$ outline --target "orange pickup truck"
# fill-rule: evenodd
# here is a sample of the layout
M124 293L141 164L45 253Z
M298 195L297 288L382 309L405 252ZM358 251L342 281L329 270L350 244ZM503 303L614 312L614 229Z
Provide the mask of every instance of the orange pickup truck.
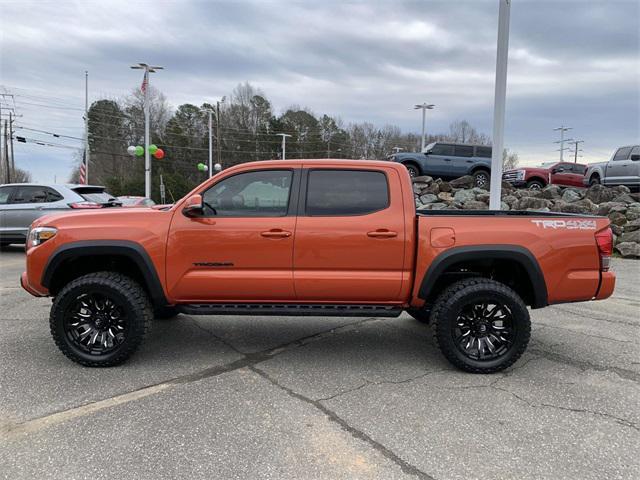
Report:
M609 298L614 288L615 276L609 269L613 238L607 218L540 212L434 210L416 213L410 176L403 165L390 162L347 160L292 160L245 163L220 172L168 209L110 209L42 217L32 224L26 248L27 268L21 279L22 286L33 295L54 297L50 318L51 333L60 350L71 359L86 366L111 366L123 362L138 348L154 316L170 317L179 314L335 316L396 317L405 311L420 321L433 323L435 339L445 357L455 366L474 373L493 373L512 365L523 353L531 336L528 306L534 309L553 304Z

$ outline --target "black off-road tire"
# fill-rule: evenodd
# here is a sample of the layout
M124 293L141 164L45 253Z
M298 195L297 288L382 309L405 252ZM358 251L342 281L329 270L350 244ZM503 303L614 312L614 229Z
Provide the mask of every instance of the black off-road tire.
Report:
M75 362L88 367L110 367L120 364L129 358L139 347L150 328L153 317L153 309L146 293L140 285L129 277L115 272L104 271L85 275L74 280L65 286L55 297L50 314L50 328L54 341L63 354ZM64 325L65 315L71 303L77 300L79 296L88 292L98 290L112 298L125 312L128 326L124 341L112 351L102 354L92 354L82 351L66 334Z
M154 309L154 318L156 319L167 320L172 319L178 316L180 312L176 306L167 306L163 307L159 307Z
M503 370L514 364L525 351L530 338L531 326L529 313L524 303L518 294L506 285L490 279L478 277L462 280L452 284L441 293L434 304L431 318L434 330L434 338L442 353L448 361L458 368L467 372L484 374L493 373ZM464 307L475 302L499 302L509 308L515 329L515 333L512 344L505 353L497 358L489 360L475 360L464 354L454 341L453 334L459 314Z
M601 180L599 176L599 175L595 174L597 175L592 175L589 180L589 186L599 185L601 184Z
M540 190L544 188L545 184L542 182L538 180L532 180L528 182L527 182L526 186L530 189Z
M431 314L428 310L417 308L410 308L405 310L410 316L419 322L426 324L430 323Z
M408 171L411 178L413 178L417 177L421 175L420 169L416 164L410 163L406 163L408 164L404 164Z

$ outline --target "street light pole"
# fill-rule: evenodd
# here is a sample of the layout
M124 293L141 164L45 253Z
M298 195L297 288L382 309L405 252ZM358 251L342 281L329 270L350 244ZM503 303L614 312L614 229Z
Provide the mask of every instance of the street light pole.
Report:
M88 71L85 71L85 159L84 157L85 166L85 184L89 184L88 178L89 172L89 162L90 158L89 139L89 128L88 105Z
M426 110L431 110L436 106L433 104L428 104L425 102L422 104L416 104L413 108L417 110L420 109L422 110L422 128L421 149L421 153L425 148L425 130L426 114Z
M208 141L209 139L209 159L208 163L209 171L209 179L213 174L213 163L212 159L213 155L212 147L213 149L212 140L212 113L211 109L208 109L208 122L209 136Z
M496 68L494 103L494 114L493 137L490 188L490 201L489 206L490 210L501 210L501 196L503 161L506 90L508 55L510 9L511 0L499 0L499 11Z
M133 69L141 69L145 70L144 78L141 87L141 89L144 95L143 105L145 124L144 140L145 166L145 197L150 198L151 196L151 163L149 149L150 140L149 135L150 126L149 95L149 73L153 73L164 68L160 66L153 66L143 63L139 63L139 64L129 67Z
M286 139L287 137L291 137L293 135L282 133L278 133L280 134L275 134L282 137L282 160L285 160L286 158L286 153L285 155L286 149Z

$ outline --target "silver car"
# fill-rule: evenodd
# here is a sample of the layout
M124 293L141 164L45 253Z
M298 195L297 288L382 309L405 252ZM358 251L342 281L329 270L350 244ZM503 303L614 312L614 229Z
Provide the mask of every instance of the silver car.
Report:
M0 185L0 246L5 246L12 243L25 243L29 227L34 220L47 214L91 208L100 208L116 206L121 206L121 202L105 191L105 187L86 185L50 185L30 183L26 184L8 184Z

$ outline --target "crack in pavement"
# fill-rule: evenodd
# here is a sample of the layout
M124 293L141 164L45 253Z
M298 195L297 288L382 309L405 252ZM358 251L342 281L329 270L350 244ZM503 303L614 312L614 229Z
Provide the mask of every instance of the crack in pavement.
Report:
M292 397L313 406L320 411L331 421L339 425L345 431L353 437L366 443L379 453L400 467L403 472L421 479L428 480L435 480L435 478L424 472L400 457L394 452L387 447L375 440L364 432L352 426L333 411L324 405L318 400L314 400L299 393L279 383L266 372L253 365L248 368L252 371Z
M621 320L614 320L603 317L598 315L594 315L593 312L585 313L587 312L580 312L576 310L569 308L556 306L552 306L551 309L556 310L574 315L581 317L585 317L595 320L603 322L618 324L626 325L638 328L640 325L636 322L632 322Z
M591 370L603 372L609 372L617 374L621 378L639 383L640 383L640 373L618 367L597 365L583 360L580 360L557 353L537 348L529 348L529 352L545 359L575 367L583 371Z
M607 340L620 343L635 343L630 340L620 340L609 337L596 335L578 331L568 328L558 326L539 322L538 324L543 326L545 328L558 329L570 332L576 334L596 338Z
M374 317L352 322L308 335L256 353L240 353L243 357L223 365L215 366L170 379L105 399L92 402L76 407L54 412L44 416L16 423L5 423L0 425L0 439L13 437L20 434L36 432L46 427L80 417L111 407L156 394L179 385L195 382L203 379L217 376L261 363L287 351L292 348L297 348L335 333L348 331L368 322L373 322L381 320ZM220 340L223 344L227 344L224 340ZM230 347L237 351L235 347Z
M374 385L379 385L390 384L395 385L413 382L414 381L425 377L432 374L439 373L447 371L452 371L452 369L442 369L438 370L426 372L417 376L412 377L402 380L392 381L394 380L376 381L370 381L366 379L362 384L356 387L346 390L337 393L331 396L327 397L319 398L315 400L319 402L332 400L341 396L347 394L360 390L368 386Z

